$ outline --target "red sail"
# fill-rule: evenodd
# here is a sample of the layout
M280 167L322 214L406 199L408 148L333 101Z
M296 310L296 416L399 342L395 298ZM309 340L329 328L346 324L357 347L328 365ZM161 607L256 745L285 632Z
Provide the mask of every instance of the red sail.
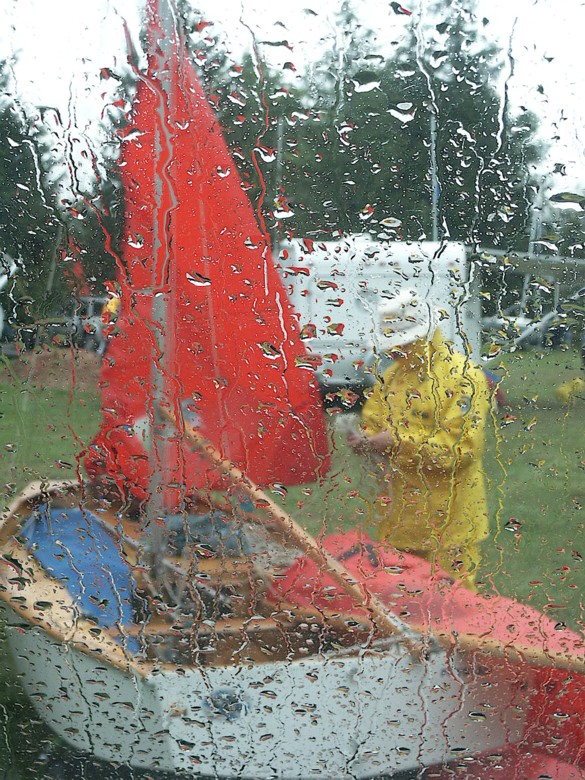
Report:
M162 442L146 434L158 403L171 405L176 416L187 410L205 435L224 455L257 482L295 484L314 480L327 469L328 444L317 386L305 360L296 319L272 259L267 237L261 233L218 123L197 78L180 34L164 39L161 20L154 2L150 9L150 51L148 71L139 82L130 129L125 137L121 170L125 197L125 229L118 277L122 301L117 334L110 342L102 374L103 424L86 461L90 476L108 475L135 495L147 496L153 470L164 468L165 477L186 492L213 483L208 466L177 433ZM166 57L157 44L166 42Z

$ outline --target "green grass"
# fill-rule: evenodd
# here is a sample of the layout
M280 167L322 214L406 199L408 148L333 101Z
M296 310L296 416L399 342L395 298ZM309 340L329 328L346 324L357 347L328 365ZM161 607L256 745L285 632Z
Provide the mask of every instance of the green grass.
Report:
M506 419L496 419L490 429L486 466L492 522L492 537L485 547L484 579L499 591L535 605L563 623L583 628L585 616L582 593L585 582L585 486L585 398L576 398L572 406L561 405L554 392L559 384L581 374L578 355L573 351L533 352L517 352L507 357L501 367L511 412Z
M99 402L96 395L58 389L29 388L24 384L16 382L9 384L0 384L0 429L1 433L0 466L0 478L6 499L34 479L54 479L75 478L80 458L85 447L97 429L99 418Z

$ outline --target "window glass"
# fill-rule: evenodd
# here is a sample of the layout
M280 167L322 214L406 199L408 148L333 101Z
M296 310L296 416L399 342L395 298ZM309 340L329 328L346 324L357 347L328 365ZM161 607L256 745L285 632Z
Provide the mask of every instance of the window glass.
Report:
M201 776L236 777L487 777L496 765L503 776L584 777L583 501L585 370L585 172L582 165L581 4L484 0L280 4L257 0L221 4L200 0L123 0L74 6L64 1L6 0L0 64L0 477L0 760L7 778Z

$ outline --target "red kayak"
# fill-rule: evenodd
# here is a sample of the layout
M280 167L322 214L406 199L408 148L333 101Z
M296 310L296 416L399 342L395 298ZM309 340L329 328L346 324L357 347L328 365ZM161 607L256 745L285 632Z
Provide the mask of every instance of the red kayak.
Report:
M494 663L507 664L511 674L517 675L526 694L521 705L526 722L523 739L515 745L498 752L462 760L465 779L503 778L571 780L585 777L585 638L533 608L502 596L483 596L466 589L426 561L414 555L397 551L375 542L362 533L352 531L323 538L322 547L343 564L367 594L374 596L412 628L451 647L476 652L476 663L486 665L488 671ZM364 617L364 608L352 603L351 598L337 586L332 578L307 557L300 557L273 585L271 597L332 612L353 612ZM441 778L456 777L451 769L430 771L425 777Z

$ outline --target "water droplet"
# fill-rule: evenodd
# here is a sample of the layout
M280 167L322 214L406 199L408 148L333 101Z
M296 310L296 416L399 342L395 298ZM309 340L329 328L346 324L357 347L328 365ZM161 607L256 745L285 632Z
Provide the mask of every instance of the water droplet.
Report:
M271 359L275 359L281 355L280 350L273 345L268 342L262 342L258 344L262 352L265 356Z
M385 227L396 228L400 227L402 224L401 220L393 217L388 217L382 220L381 219L381 224L385 226Z
M295 357L294 362L295 366L306 369L315 370L322 365L323 359L320 355L304 355Z
M144 240L142 236L138 234L135 237L131 236L128 237L128 245L133 248L140 249L144 244Z
M342 323L331 323L327 328L327 332L331 335L336 335L341 336L346 326Z
M380 81L373 80L365 83L361 83L356 80L352 80L353 85L355 93L365 93L370 92L380 87Z
M403 123L407 123L413 120L416 114L416 109L412 109L412 111L408 112L402 112L395 109L389 109L388 113L392 116L397 119Z
M365 221L369 220L373 216L374 212L374 208L370 204L366 204L361 210L359 214L360 220Z
M194 272L192 273L187 273L186 276L187 280L192 284L196 286L207 286L211 285L211 279L207 278L200 274Z
M486 713L474 711L469 713L469 717L474 720L478 721L482 721L486 719Z
M287 492L287 488L283 484L279 483L273 483L271 486L271 491L275 494L286 498Z
M429 63L432 68L439 68L448 58L448 52L444 50L440 50L433 53L429 59Z
M242 107L246 105L246 99L245 97L234 92L228 95L228 100L236 105Z
M275 161L276 157L276 151L273 149L259 145L259 146L255 147L254 151L258 152L259 155L264 162L271 162Z
M300 275L309 276L310 272L308 267L293 266L289 266L283 270L284 276L296 276Z
M274 217L278 219L287 219L294 216L294 211L289 208L284 208L282 207L274 211Z
M222 169L219 165L217 169L218 176L221 178L225 178L230 175L231 171L231 168Z

